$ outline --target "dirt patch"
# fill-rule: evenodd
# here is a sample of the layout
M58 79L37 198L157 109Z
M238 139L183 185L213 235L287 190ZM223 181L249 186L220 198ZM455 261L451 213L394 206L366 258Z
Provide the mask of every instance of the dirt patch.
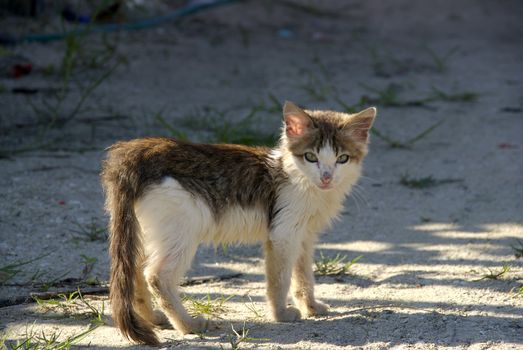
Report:
M0 159L2 198L0 205L0 257L1 278L0 297L5 304L34 292L103 287L109 274L103 201L98 175L104 148L117 140L152 135L178 136L205 142L269 142L280 126L279 104L287 99L311 108L350 109L376 104L379 112L362 181L348 200L339 222L321 237L316 257L364 256L341 276L318 276L317 296L332 307L329 316L287 324L271 323L265 318L263 262L259 247L201 247L189 277L242 274L231 279L183 287L189 308L202 304L212 317L222 319L222 328L206 335L182 336L170 329L159 330L165 348L205 348L334 349L338 348L489 349L514 349L522 347L523 263L516 255L523 241L522 137L523 133L522 24L523 6L518 2L450 1L437 2L321 1L247 1L216 8L154 29L78 39L81 50L73 52L70 80L64 84L67 42L22 44L5 50L0 58L17 55L32 63L33 71L15 80L7 73L0 80ZM0 307L0 325L9 340L57 336L59 341L90 331L76 344L100 348L131 346L112 325L106 295L86 295L83 300L69 293L53 301ZM18 32L56 30L57 20L43 21L5 16L0 26ZM164 3L149 7L145 16L172 9ZM85 92L107 73L83 100L78 112L74 113Z

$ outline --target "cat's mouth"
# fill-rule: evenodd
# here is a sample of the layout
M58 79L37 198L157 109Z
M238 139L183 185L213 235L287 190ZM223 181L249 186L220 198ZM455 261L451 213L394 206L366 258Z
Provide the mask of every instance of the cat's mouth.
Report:
M320 189L325 190L331 189L332 188L332 184L330 183L324 184L326 183L321 183L317 185Z

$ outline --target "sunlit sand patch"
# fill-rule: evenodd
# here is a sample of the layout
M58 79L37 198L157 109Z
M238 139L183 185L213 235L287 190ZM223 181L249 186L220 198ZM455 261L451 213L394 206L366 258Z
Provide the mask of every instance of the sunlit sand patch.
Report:
M498 237L516 238L523 239L523 225L519 223L496 223L494 224L486 224L480 225L484 230L494 234Z
M421 231L427 231L431 232L438 231L458 231L460 226L456 224L450 223L440 223L430 222L432 223L427 223L416 225L409 227L411 229Z
M417 225L410 226L409 229L426 232L430 232L435 236L445 238L481 239L491 239L494 234L496 238L521 238L523 235L523 225L516 223L506 223L486 224L478 225L475 231L464 231L463 227L459 225L451 223L425 223Z
M322 243L317 246L317 250L328 249L344 251L367 252L367 253L384 251L393 248L394 245L389 243L374 241L361 241L354 241L341 244L339 243Z

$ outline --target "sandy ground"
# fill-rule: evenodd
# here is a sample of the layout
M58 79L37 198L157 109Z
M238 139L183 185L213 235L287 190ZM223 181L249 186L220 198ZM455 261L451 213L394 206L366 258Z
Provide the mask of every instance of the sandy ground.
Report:
M23 44L2 54L19 54L34 63L33 73L18 79L8 77L4 68L0 80L1 168L0 237L1 299L3 306L36 292L99 287L109 276L102 194L98 176L104 148L117 140L141 136L173 134L159 119L196 141L213 140L220 125L230 131L236 121L256 110L247 127L261 133L277 131L281 117L274 102L288 99L311 108L342 109L338 99L351 106L367 95L364 105L378 105L377 131L403 144L439 121L440 125L407 148L391 147L391 142L374 135L364 174L355 194L348 199L341 220L322 236L317 255L362 257L344 276L317 276L317 296L332 306L329 316L288 324L271 323L265 318L263 262L260 247L201 248L190 273L192 277L241 273L238 277L182 288L190 299L212 297L214 317L222 319L221 329L204 335L181 336L172 329L159 330L165 349L234 348L229 339L240 341L231 328L250 331L238 348L287 349L463 349L518 349L523 347L523 264L511 246L523 237L523 65L523 4L519 1L303 1L317 11L308 11L274 1L260 2L249 1L212 10L152 30L106 36L124 62L95 89L79 112L62 127L50 127L45 105L58 103L53 91L63 85L57 75L64 53L64 43ZM57 335L59 342L92 328L92 313L79 299L66 303L40 305L32 303L0 307L0 328L6 339L16 340ZM133 346L112 326L106 294L84 297L96 309L104 308L103 324L75 344L102 349ZM77 63L59 117L68 116L88 84L104 73L116 58L112 56L106 64ZM57 29L56 22L3 17L0 26L14 32ZM100 36L82 40L87 58L103 45ZM406 177L425 181L411 188L400 182ZM504 264L511 269L496 279L484 278L490 273L500 273ZM35 94L13 93L16 88L39 89ZM8 271L5 266L37 259Z

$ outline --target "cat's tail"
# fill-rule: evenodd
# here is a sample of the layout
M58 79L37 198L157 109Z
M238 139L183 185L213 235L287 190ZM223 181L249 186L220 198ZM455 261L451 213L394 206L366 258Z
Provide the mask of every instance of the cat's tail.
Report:
M110 247L109 252L111 260L110 285L110 298L113 320L124 336L136 342L152 345L157 345L159 342L151 323L144 319L136 312L133 304L135 284L135 277L138 273L142 273L140 266L141 262L142 248L138 233L139 227L134 211L134 203L137 191L133 175L118 158L118 150L112 149L109 153L102 172L102 182L106 197L106 209L110 215L109 231L110 235Z

